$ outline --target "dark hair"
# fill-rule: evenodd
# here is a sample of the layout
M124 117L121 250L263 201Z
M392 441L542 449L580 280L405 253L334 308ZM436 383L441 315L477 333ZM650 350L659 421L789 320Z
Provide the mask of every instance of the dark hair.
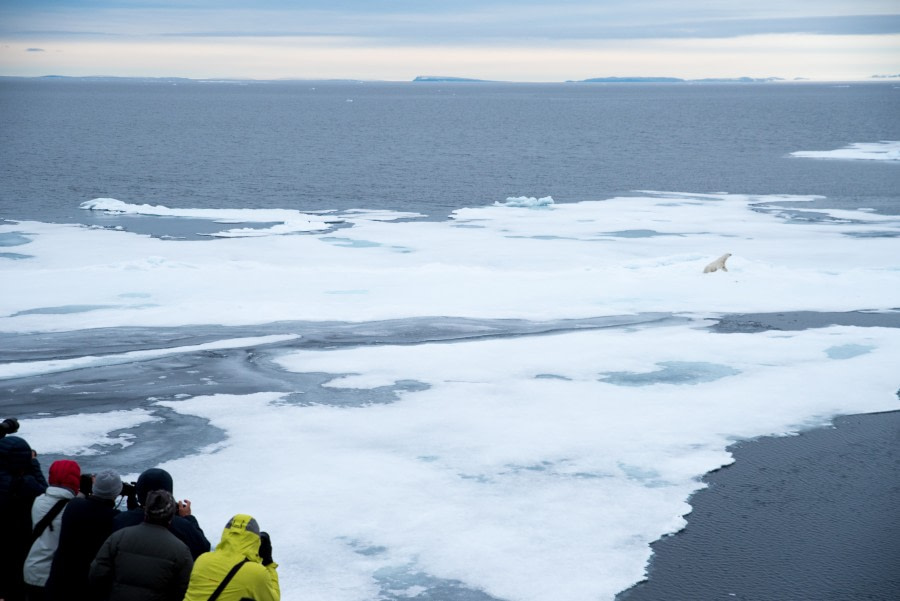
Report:
M177 511L177 507L176 502L172 494L164 490L155 490L148 492L144 509L146 522L159 525L167 525L170 523Z

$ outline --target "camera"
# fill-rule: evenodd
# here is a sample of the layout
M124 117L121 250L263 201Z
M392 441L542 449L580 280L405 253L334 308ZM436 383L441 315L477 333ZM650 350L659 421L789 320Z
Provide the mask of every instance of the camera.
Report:
M128 510L136 509L139 505L137 497L136 482L123 482L122 487L121 496L126 498L126 506Z
M127 509L133 509L139 507L137 497L136 482L123 482L121 491L119 496L126 498ZM80 477L80 482L79 487L81 492L86 496L91 496L93 489L93 479L96 474L90 473L83 473Z
M130 497L134 496L135 498L137 493L136 490L136 483L134 482L129 483L123 482L121 491L120 496Z
M8 418L0 422L0 439L8 434L12 434L18 431L19 427L19 423L16 418Z
M95 474L87 473L82 473L80 477L79 485L79 489L81 493L85 496L89 496L92 494L93 480Z

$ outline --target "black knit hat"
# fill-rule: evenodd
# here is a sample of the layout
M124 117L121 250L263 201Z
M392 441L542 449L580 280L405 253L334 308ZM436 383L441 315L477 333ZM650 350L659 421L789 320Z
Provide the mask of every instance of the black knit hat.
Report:
M136 489L138 501L141 506L145 505L147 494L153 490L164 490L174 494L172 477L167 471L160 468L150 468L141 473L136 483Z
M177 510L176 502L172 494L165 490L155 490L148 492L144 506L145 520L149 523L161 525L168 525L176 514Z

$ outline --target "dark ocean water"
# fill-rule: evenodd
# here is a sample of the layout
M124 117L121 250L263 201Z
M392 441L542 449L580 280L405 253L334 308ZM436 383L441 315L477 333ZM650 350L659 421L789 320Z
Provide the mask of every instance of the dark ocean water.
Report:
M895 165L866 161L821 161L788 157L795 150L832 150L853 143L900 139L900 88L892 84L580 84L274 82L249 84L190 82L98 81L0 78L0 182L0 218L84 223L92 218L78 203L98 197L184 208L286 208L304 210L372 208L419 212L440 220L457 208L489 204L513 196L552 196L556 202L595 200L639 190L824 195L829 206L868 207L896 213L900 174Z
M803 432L796 437L765 438L740 443L731 448L737 462L703 478L710 486L692 496L687 529L674 536L666 537L653 544L655 555L648 580L619 595L616 601L705 601L709 600L768 601L894 601L900 598L900 504L900 412L839 417L832 427Z

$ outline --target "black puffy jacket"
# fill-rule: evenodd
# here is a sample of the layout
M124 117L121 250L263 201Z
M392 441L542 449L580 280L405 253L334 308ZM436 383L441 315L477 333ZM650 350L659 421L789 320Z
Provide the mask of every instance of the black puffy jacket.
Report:
M172 534L166 527L145 522L141 524L116 531L104 542L91 565L89 576L92 588L109 601L182 601L188 586L193 560L187 546Z

